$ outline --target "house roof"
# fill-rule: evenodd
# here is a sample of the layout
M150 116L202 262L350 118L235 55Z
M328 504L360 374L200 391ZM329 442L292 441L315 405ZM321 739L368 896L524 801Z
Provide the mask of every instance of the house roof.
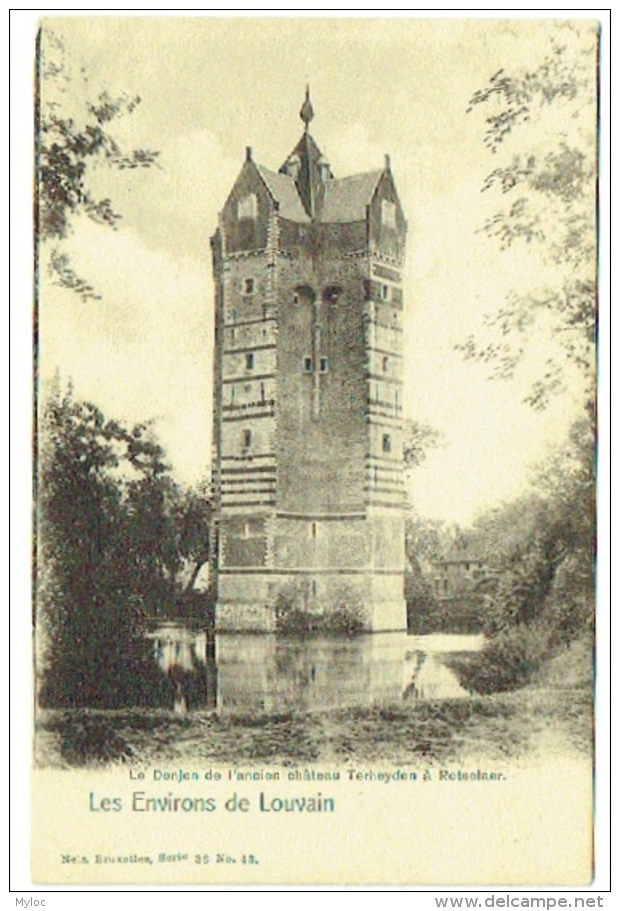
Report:
M457 537L444 554L437 562L442 563L479 562L484 562L484 558L474 546L472 542L467 540L462 537Z
M309 223L310 219L301 201L294 178L288 175L272 171L258 164L257 169L272 197L279 205L279 213L282 217L295 222Z
M377 170L348 177L343 179L326 181L324 185L324 195L320 218L322 223L347 223L366 220L366 207L371 201L383 171Z

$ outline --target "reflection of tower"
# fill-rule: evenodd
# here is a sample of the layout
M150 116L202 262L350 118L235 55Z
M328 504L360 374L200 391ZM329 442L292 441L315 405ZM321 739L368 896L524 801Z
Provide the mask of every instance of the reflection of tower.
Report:
M300 113L305 131L278 173L255 163L250 152L225 204L212 245L216 295L213 476L219 532L217 628L273 630L276 604L327 609L336 602L361 605L367 629L405 629L402 440L402 271L406 225L387 156L383 169L337 180L308 130L314 114L308 93Z
M218 674L215 649L215 638L211 632L195 631L177 624L163 624L148 637L153 640L155 660L161 671L166 675L173 685L175 711L183 714L190 708L217 708Z

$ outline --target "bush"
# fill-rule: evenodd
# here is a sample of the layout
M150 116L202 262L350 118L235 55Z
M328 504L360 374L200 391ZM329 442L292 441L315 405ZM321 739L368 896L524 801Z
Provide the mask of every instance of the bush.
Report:
M357 635L365 630L365 616L364 607L361 597L348 587L344 586L336 591L327 604L303 602L303 593L298 586L292 584L282 589L278 594L275 601L276 633L283 635L299 635L316 634L339 635Z
M333 634L356 635L364 631L366 625L364 607L361 597L355 592L347 587L343 587L334 594L329 610L323 618L325 632Z
M571 554L558 566L544 614L557 631L558 639L563 642L570 642L584 633L593 630L595 618L595 604L593 580L593 567L585 554Z

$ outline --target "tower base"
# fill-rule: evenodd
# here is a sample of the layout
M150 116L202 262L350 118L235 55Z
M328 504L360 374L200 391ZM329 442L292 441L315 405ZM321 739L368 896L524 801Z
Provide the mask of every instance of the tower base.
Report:
M266 573L258 571L254 573L223 572L218 578L218 600L216 608L216 632L278 632L282 633L310 631L332 633L406 631L407 623L402 574L394 573L376 576L366 573L298 573L277 572Z

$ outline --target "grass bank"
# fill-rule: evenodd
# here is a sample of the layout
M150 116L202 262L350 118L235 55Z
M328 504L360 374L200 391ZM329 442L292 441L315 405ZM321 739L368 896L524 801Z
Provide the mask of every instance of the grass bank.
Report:
M537 753L589 753L592 734L592 648L585 640L565 649L544 665L529 685L509 693L475 697L331 711L255 717L220 717L210 712L197 712L181 718L168 712L133 710L110 712L84 710L47 710L39 713L37 736L37 764L41 766L71 767L192 763L236 765L268 764L272 765L393 763L417 765L487 759L503 761Z

